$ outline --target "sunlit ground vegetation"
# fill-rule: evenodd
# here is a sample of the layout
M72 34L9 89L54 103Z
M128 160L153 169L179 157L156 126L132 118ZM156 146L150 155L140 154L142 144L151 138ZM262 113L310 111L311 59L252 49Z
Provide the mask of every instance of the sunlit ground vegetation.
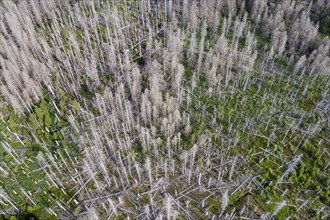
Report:
M49 0L0 0L0 219L259 219L330 219L330 213L330 60L329 55L330 39L330 2L326 0L229 0Z

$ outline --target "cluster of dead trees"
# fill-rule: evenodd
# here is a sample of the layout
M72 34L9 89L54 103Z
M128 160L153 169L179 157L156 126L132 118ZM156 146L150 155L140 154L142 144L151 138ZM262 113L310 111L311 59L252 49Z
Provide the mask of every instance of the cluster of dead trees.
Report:
M47 93L55 97L63 91L79 101L81 109L67 117L71 128L70 138L77 144L81 154L81 159L59 157L55 158L50 151L33 158L42 167L49 166L45 171L51 187L58 187L75 192L68 201L58 201L58 208L63 210L63 215L73 216L68 204L74 201L79 208L76 218L100 219L111 218L124 214L139 219L170 219L182 216L190 220L207 216L214 219L232 219L236 216L256 216L251 207L228 212L230 197L243 187L250 189L254 187L254 177L250 173L236 170L244 161L229 153L231 149L239 146L240 131L235 124L244 116L233 115L226 119L216 111L225 109L221 106L216 106L214 112L208 112L196 95L203 80L208 85L204 92L207 97L216 96L218 100L226 99L229 95L247 91L257 79L251 79L253 71L260 73L260 81L273 72L282 71L275 63L275 58L284 57L295 63L293 74L302 76L307 74L329 78L329 38L317 39L318 27L310 18L311 9L317 3L289 0L278 3L263 0L231 1L204 0L128 1L96 1L26 0L16 2L4 0L0 8L0 80L1 96L19 113L32 112L31 105ZM195 111L213 119L207 122L211 132L196 132ZM245 115L243 129L253 133L256 122L264 119L259 115ZM273 108L297 94L263 95L263 102L271 98ZM300 161L301 155L296 155L278 181L285 179ZM285 200L277 205L273 213L263 213L263 219L273 218L286 204ZM66 186L60 182L67 173L72 171L72 182ZM287 134L301 124L298 119L288 128ZM247 105L247 99L243 99L231 112L240 112L238 105ZM316 125L308 128L310 136L319 130ZM220 204L217 211L212 210L211 199ZM258 47L258 40L266 37L267 44ZM193 136L193 144L186 141ZM274 129L269 138L277 133ZM191 108L200 105L200 110ZM74 169L66 163L74 164ZM260 87L255 95L259 95Z

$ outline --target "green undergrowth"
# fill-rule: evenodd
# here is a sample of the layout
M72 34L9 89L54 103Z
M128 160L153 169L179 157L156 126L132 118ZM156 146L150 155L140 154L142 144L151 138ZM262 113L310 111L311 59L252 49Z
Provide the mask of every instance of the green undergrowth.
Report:
M283 219L289 216L293 216L298 219L302 217L298 209L302 205L301 201L314 201L303 207L306 212L303 216L312 218L321 214L316 211L330 205L329 172L325 168L330 158L328 152L329 141L327 137L329 133L325 112L315 111L316 107L323 98L323 92L329 88L329 82L320 76L299 75L293 76L288 74L278 75L271 74L262 76L258 70L250 75L251 81L245 91L243 85L227 88L223 86L223 90L208 93L209 86L202 75L193 94L193 98L188 108L190 112L192 121L192 131L188 134L184 135L182 144L189 148L200 134L206 133L211 137L213 146L220 148L226 144L226 140L237 138L237 143L234 147L228 146L230 154L242 158L239 170L244 170L255 176L253 182L256 188L251 192L238 192L233 195L231 207L240 210L247 199L252 200L252 204L260 209L260 213L266 212L273 213L277 204L286 199L287 205L275 215L275 219ZM281 179L295 157L302 154L301 160L288 175ZM319 125L320 130L313 133L311 129L315 123ZM191 76L192 71L186 64L185 69L186 76ZM253 120L250 126L246 128L249 119Z
M13 110L9 105L1 108L2 119L0 123L1 136L0 138L2 146L8 146L0 148L0 158L2 171L0 177L0 185L2 189L8 197L10 201L14 203L17 208L16 210L10 209L9 201L5 201L0 204L0 209L13 214L1 215L5 219L32 219L33 216L40 219L57 219L49 210L50 207L55 213L60 213L61 211L55 201L60 201L64 207L73 205L64 203L70 199L70 192L66 187L70 187L70 175L69 170L65 171L71 167L66 167L60 161L67 161L68 166L74 166L70 161L70 157L77 157L79 153L74 144L70 142L67 136L70 131L67 115L74 114L80 108L76 101L71 99L63 93L56 99L51 99L46 97L37 104L32 107L31 111L21 115L15 114ZM57 163L57 168L68 176L63 176L63 182L55 184L50 182L46 173L59 172L52 167ZM41 155L46 161L38 160ZM27 199L27 194L32 199ZM62 156L63 160L59 160Z

